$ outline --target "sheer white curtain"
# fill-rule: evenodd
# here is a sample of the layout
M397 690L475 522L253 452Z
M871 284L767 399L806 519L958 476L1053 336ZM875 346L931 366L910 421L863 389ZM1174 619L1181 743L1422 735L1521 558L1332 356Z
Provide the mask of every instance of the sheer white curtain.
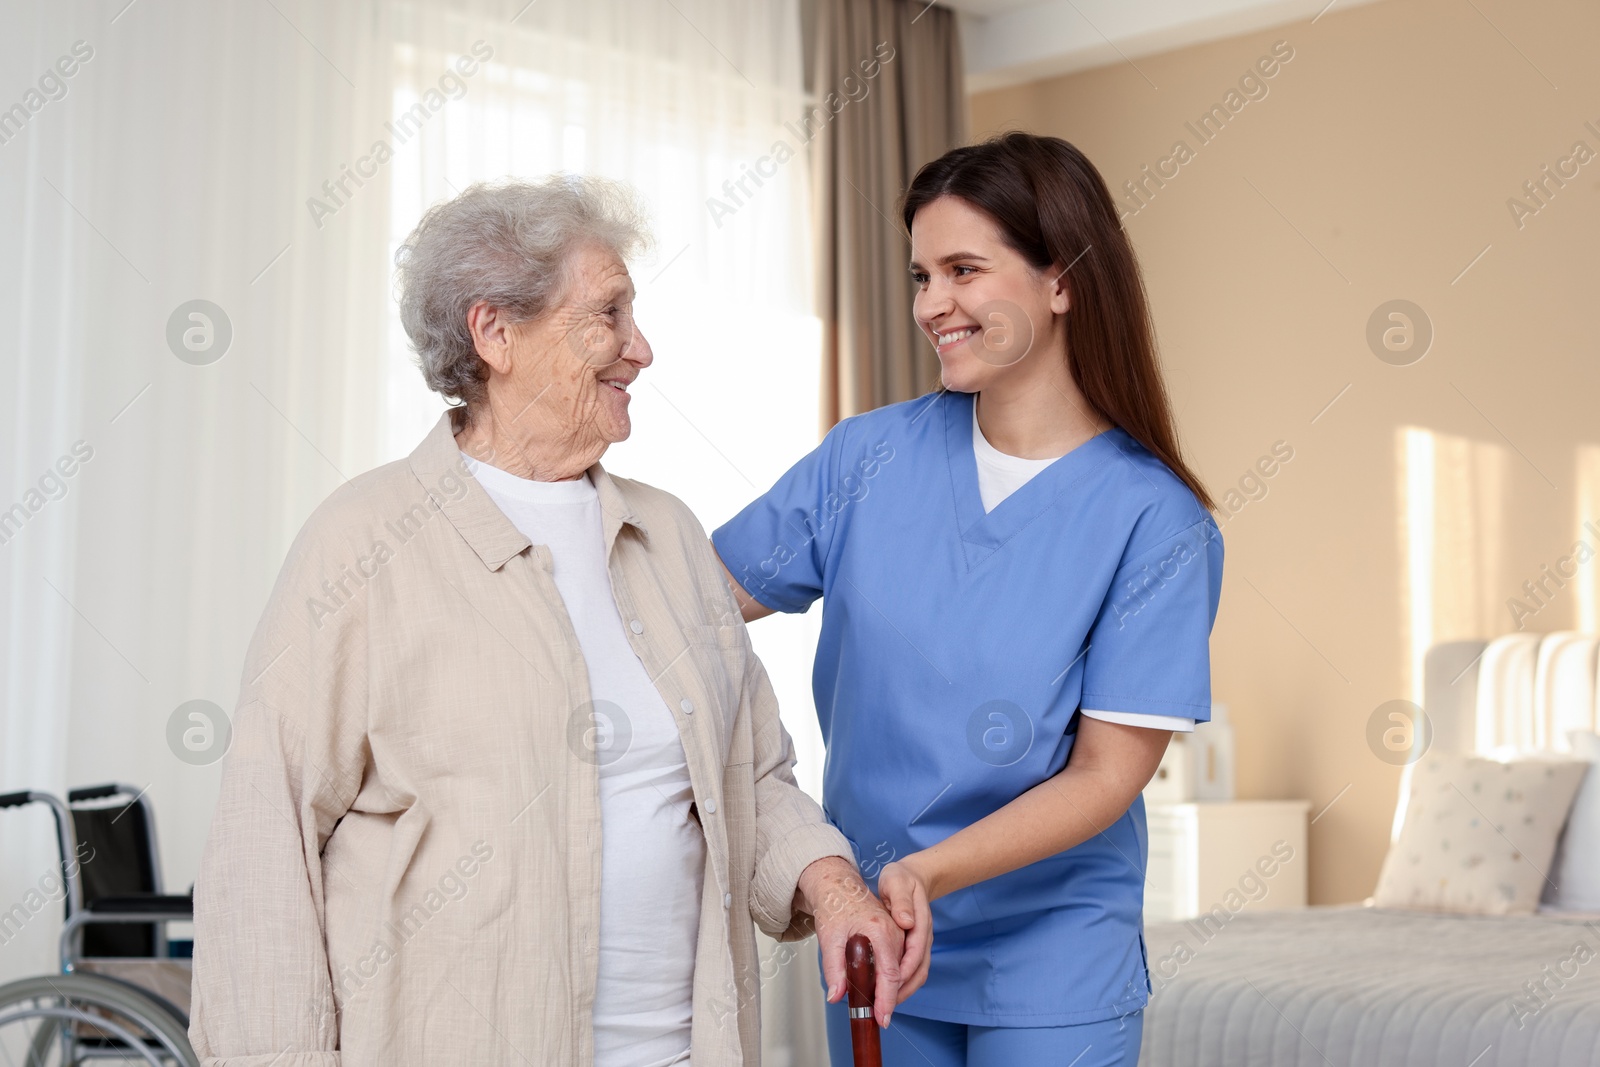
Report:
M304 204L387 116L389 58L372 4L277 0L272 4L6 2L0 44L0 110L16 104L0 131L0 359L6 427L0 437L1 573L6 609L0 621L0 789L51 789L117 779L146 788L157 809L169 887L188 888L209 819L221 765L183 762L168 745L168 719L187 700L209 700L232 713L245 646L289 541L312 508L344 479L380 459L379 405L384 349L386 197L358 197L319 229ZM23 902L27 920L0 937L0 978L52 969L60 906L36 907L28 894L49 871L54 849L43 809L0 812L0 911ZM169 346L169 319L191 300L209 300L210 350ZM178 336L198 323L180 312Z
M639 319L658 357L634 391L634 438L607 455L608 467L679 493L711 529L755 495L816 440L818 325L811 312L805 147L787 125L803 113L797 0L671 2L298 0L220 6L196 0L74 0L46 5L0 0L0 113L19 102L26 118L0 126L0 360L7 425L0 435L0 512L0 574L7 609L0 619L0 791L122 780L147 788L161 826L167 883L181 890L193 879L221 765L184 762L168 743L169 719L184 701L208 699L231 714L246 644L288 544L311 510L347 477L407 453L438 415L398 330L390 288L392 249L426 206L475 180L581 170L631 181L651 208L657 242L653 260L635 265ZM816 791L822 758L807 684L815 618L765 620L754 629L800 751L802 783ZM818 995L810 950L771 963L768 1063L815 1063ZM44 812L0 812L0 912L21 901L48 870L53 849ZM53 902L0 939L0 980L51 969L60 911ZM190 327L186 304L208 300L215 347L225 321L232 339L219 359L169 343L169 319ZM80 441L92 458L62 464Z

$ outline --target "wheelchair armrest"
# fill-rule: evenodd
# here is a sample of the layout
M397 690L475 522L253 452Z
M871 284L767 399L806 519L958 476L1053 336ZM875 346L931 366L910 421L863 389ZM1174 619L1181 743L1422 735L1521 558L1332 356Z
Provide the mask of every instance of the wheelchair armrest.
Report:
M78 959L83 927L98 924L170 923L191 921L193 904L191 897L147 895L139 896L100 898L93 906L74 913L63 923L59 937L59 949L64 973L72 973Z
M99 918L132 913L155 914L166 916L187 916L193 913L193 899L189 896L136 895L130 896L99 898L90 903L82 913L85 922L91 922Z

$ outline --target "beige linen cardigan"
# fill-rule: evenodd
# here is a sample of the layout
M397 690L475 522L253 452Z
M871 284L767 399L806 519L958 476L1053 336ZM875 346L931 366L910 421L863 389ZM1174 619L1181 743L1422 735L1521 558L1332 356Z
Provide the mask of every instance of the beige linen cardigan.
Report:
M191 1041L206 1064L233 1067L375 1067L591 1064L600 885L600 812L586 669L544 546L530 545L464 468L448 411L410 457L350 480L316 510L293 543L250 646L220 796L197 881ZM792 747L774 697L703 529L686 505L662 490L610 475L597 463L588 472L599 492L614 600L639 656L679 726L707 848L693 991L692 1054L695 1067L759 1063L759 970L754 925L785 941L810 933L810 916L790 913L800 871L821 856L852 856L849 844L794 782Z

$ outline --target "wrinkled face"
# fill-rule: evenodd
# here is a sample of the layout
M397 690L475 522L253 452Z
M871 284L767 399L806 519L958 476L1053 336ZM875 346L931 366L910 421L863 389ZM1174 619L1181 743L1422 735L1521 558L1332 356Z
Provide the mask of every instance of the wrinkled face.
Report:
M1041 357L1064 346L1059 320L1069 304L1064 277L1051 270L1037 270L1005 242L995 221L963 199L945 195L920 208L913 219L911 273L918 287L913 308L916 323L937 350L945 389L974 393L1008 380L1023 380L1040 372Z
M517 435L544 450L598 458L609 444L627 439L631 431L627 388L653 360L652 350L633 320L634 287L625 263L610 249L592 245L577 249L568 260L566 289L555 306L535 320L510 326L512 370L499 397L492 397L498 419L509 420Z

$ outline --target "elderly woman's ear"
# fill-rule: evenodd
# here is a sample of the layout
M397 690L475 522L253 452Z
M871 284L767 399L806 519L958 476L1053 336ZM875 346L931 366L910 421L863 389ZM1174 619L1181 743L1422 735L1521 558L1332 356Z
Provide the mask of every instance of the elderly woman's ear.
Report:
M504 375L510 373L512 365L513 328L515 324L505 311L490 304L486 301L478 301L469 308L466 317L466 322L476 353L494 373Z

